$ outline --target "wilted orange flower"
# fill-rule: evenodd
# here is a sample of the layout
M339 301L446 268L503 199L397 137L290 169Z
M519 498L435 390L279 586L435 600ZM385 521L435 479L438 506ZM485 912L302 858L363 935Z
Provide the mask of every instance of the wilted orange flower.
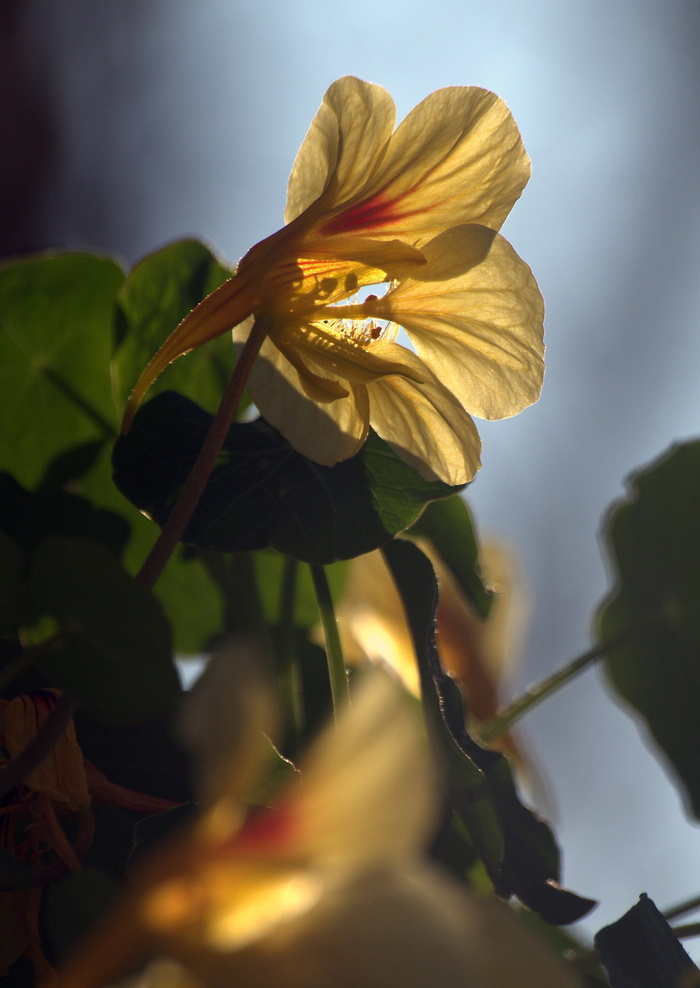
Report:
M479 465L480 442L470 414L490 419L513 415L538 398L543 374L542 299L531 272L498 231L529 177L529 162L510 111L494 94L474 87L450 87L431 94L394 130L395 106L384 88L347 76L330 87L297 156L289 181L285 227L252 248L241 261L235 276L204 300L174 331L140 377L126 411L124 429L153 379L176 357L231 329L240 345L256 320L267 334L247 385L260 412L296 449L316 462L330 465L354 455L365 441L369 425L425 477L459 485L471 479ZM398 327L405 328L414 351L395 342ZM362 293L375 285L377 294Z
M72 870L78 870L92 843L94 827L91 805L93 799L118 805L146 814L161 812L176 805L170 801L145 795L109 782L101 772L84 757L77 741L72 719L46 757L6 798L0 807L0 973L25 952L41 975L51 970L41 950L38 925L41 890L49 882ZM0 745L5 757L0 757L1 765L21 754L46 721L60 695L56 690L46 689L29 694L22 694L9 701L0 698Z

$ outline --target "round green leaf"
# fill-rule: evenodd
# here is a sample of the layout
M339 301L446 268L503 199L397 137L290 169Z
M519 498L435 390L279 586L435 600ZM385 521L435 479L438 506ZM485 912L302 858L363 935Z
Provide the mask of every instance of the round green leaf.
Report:
M428 501L453 494L458 488L423 480L418 473L397 458L388 445L372 432L359 454L332 467L320 466L295 451L270 425L260 418L254 422L234 424L183 540L200 548L224 552L253 550L269 547L302 561L323 564L356 556L380 546L414 522ZM212 418L184 396L166 392L159 395L141 409L128 435L119 438L113 453L116 486L138 507L162 525L190 471Z
M189 239L172 243L146 256L131 269L119 294L118 346L112 368L116 391L122 406L147 363L179 323L198 303L232 275L232 271L222 265L205 245L198 241ZM172 364L154 384L153 393L168 388L192 394L205 406L215 410L226 386L234 361L231 337L225 334Z
M0 266L0 415L3 425L0 441L0 468L13 471L21 482L33 487L42 476L49 461L59 453L84 442L97 441L113 434L118 420L117 409L112 397L109 363L112 351L114 307L117 294L125 274L112 259L86 254L57 254L36 256Z
M670 761L689 795L693 813L700 818L700 717L700 515L700 441L677 446L649 468L631 477L629 498L613 508L604 529L604 539L612 560L615 582L609 597L602 603L599 615L600 641L623 639L607 652L605 664L609 678L619 694L643 716L655 740Z

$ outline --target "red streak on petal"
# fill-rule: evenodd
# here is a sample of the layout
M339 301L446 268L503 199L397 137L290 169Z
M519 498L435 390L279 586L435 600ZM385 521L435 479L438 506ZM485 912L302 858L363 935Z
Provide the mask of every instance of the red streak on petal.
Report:
M275 855L290 850L299 831L298 815L291 804L283 804L271 809L264 809L257 812L250 818L229 847L238 853L267 854Z
M341 213L322 227L323 234L333 234L364 229L375 229L385 225L399 214L396 208L398 199L386 199L379 193L371 198L359 203L355 207Z

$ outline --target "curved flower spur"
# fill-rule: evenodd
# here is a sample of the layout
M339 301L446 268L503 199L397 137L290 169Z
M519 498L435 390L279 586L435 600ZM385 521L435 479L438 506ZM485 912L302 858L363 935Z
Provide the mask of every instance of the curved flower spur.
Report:
M429 95L395 128L395 104L384 88L347 76L330 86L297 156L289 181L285 227L250 249L234 276L211 294L182 321L144 370L129 400L122 427L126 431L149 385L173 359L231 329L237 344L244 344L254 323L265 336L246 386L259 411L302 455L330 466L359 452L370 426L425 478L457 485L471 480L479 466L480 441L470 414L490 419L511 416L538 399L543 375L543 300L529 268L497 232L529 178L529 161L510 111L493 93L473 87L450 87ZM414 351L395 342L397 326L405 329ZM378 293L361 297L370 286Z

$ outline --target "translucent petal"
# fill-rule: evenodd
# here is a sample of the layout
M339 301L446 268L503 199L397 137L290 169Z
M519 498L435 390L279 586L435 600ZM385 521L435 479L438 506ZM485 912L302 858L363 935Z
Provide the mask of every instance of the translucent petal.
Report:
M494 237L484 258L458 273L461 259L475 258L475 228L461 227L446 232L422 248L429 262L421 270L421 280L406 278L382 298L364 305L368 314L390 319L404 327L422 360L470 413L488 419L507 417L520 411L539 397L544 371L543 316L544 310L541 294L529 268L501 236Z
M263 344L248 381L248 390L261 415L283 435L297 451L318 463L329 466L346 459L358 452L367 435L369 416L369 407L365 386L352 385L349 396L320 406L309 399L298 372L283 355L274 343L268 339ZM320 377L327 376L325 367L321 368L311 360L306 360L309 370Z
M303 841L310 857L319 864L356 869L395 860L416 852L428 838L435 820L436 801L431 762L417 713L404 691L384 673L372 669L354 693L352 706L346 709L335 728L331 727L318 741L301 767L303 783L297 798L298 815L303 829Z
M289 179L285 222L289 223L324 193L331 183L329 206L346 201L360 193L381 159L395 123L395 108L391 95L380 87L349 76L338 80L328 89L298 153Z
M473 421L450 392L423 367L424 381L418 385L402 376L386 377L374 382L370 390L370 423L379 435L389 443L399 457L417 470L424 479L442 481L451 485L463 484L471 480L479 468L481 443ZM394 350L402 351L419 368L422 364L418 357L395 344L382 342L376 345L388 356Z
M365 169L366 179L352 202L338 209L321 228L325 234L352 231L376 237L398 236L416 245L434 233L461 223L479 223L498 230L529 179L530 167L516 124L504 103L491 92L472 87L451 87L434 92L419 104L405 119L392 136L385 154L374 170Z
M410 352L398 346L391 351L392 357L388 359L379 348L362 345L349 335L321 323L305 325L295 325L290 323L281 328L279 334L271 333L273 340L277 335L286 347L295 348L308 360L312 360L328 374L355 383L367 384L387 375L402 375L419 382L423 376L421 365L410 358Z

